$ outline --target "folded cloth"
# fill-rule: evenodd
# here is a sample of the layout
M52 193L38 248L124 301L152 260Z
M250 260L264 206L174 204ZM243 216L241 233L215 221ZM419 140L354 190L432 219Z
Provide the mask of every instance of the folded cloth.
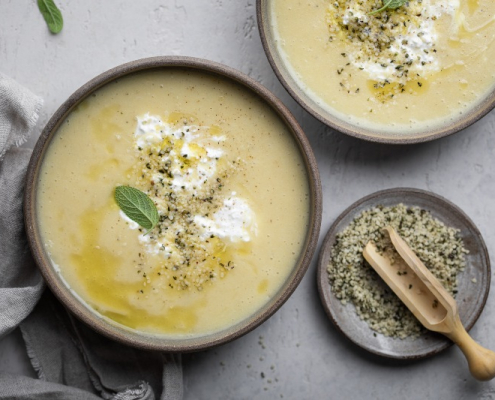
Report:
M6 154L7 150L26 141L29 134L36 123L43 101L10 79L0 74L0 253L0 338L7 334L13 329L31 312L38 301L44 289L44 283L31 257L26 241L22 215L23 193L26 168L31 152L27 150L14 150Z
M63 308L48 289L34 310L20 326L32 364L41 379L62 384L84 390L89 399L89 394L99 395L105 399L125 400L130 399L150 400L156 397L165 400L182 398L182 375L179 356L139 350L120 344L98 334L77 320Z
M42 101L14 81L0 74L0 339L19 325L26 345L28 355L39 379L0 373L0 399L75 399L151 400L157 398L169 400L182 398L182 372L180 355L173 355L142 351L122 345L98 334L74 318L54 297L48 289L44 292L44 283L29 252L23 224L22 204L25 175L30 155L30 150L14 148L25 142L37 120Z

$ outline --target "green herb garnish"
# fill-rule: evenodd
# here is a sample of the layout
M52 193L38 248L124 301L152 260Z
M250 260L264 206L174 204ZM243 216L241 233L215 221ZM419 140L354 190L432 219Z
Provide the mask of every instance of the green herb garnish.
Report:
M144 192L129 186L116 186L114 196L118 205L125 215L138 224L149 231L155 227L159 221L159 217L157 209L153 202Z
M383 2L383 7L379 9L369 13L369 15L373 15L388 9L394 10L404 5L407 1L408 0L382 0Z
M57 34L62 30L63 26L63 19L62 15L60 11L53 1L54 0L39 0L37 1L39 9L45 20L47 24L49 29L53 34Z

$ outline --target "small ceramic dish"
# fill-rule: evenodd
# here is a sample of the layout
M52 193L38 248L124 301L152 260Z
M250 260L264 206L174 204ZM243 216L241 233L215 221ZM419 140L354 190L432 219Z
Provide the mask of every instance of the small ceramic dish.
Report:
M353 304L343 305L334 295L328 279L327 267L329 263L331 250L335 242L336 235L347 227L351 221L363 211L379 205L390 206L402 203L408 206L415 206L428 210L434 217L448 226L459 229L466 248L469 252L466 256L467 267L459 276L459 284L456 299L461 320L467 331L471 329L482 311L489 293L491 274L489 256L481 234L474 224L464 212L447 200L433 193L417 189L397 188L377 192L361 199L353 204L340 215L328 231L320 251L317 274L317 279L320 297L326 312L337 328L349 339L357 345L377 355L398 359L417 359L435 355L453 344L443 336L428 331L417 339L394 339L375 332L363 321L357 315Z
M481 98L473 100L463 109L446 116L441 120L429 119L421 123L421 127L412 129L407 132L398 126L396 130L389 130L386 125L374 125L367 123L365 114L370 111L363 111L363 117L349 119L349 113L344 110L338 111L322 97L319 88L331 88L322 81L312 80L309 86L305 83L302 72L291 64L289 58L281 48L294 38L279 37L275 32L278 23L275 19L272 9L275 0L257 0L257 14L258 28L266 55L277 77L292 97L307 111L323 123L347 135L373 142L396 144L409 144L430 141L453 134L473 124L493 109L495 105L495 90L489 88ZM299 30L301 39L311 31L321 35L314 43L310 41L304 47L308 51L297 56L301 61L300 65L311 66L305 73L320 74L322 70L330 71L329 59L326 53L329 43L328 36L331 32L320 25L326 20L325 8L330 3L323 1L311 1L299 3L297 7L319 10L320 20L313 20L303 23L302 16L294 24L293 30ZM344 68L338 74L329 72L325 79L335 83L330 90L339 91L345 84L341 82L339 87L337 80L341 80L340 73ZM420 98L412 98L410 108L417 107L421 102ZM472 77L472 71L467 70L465 78L469 81ZM352 104L360 99L357 94L348 104ZM461 89L454 93L462 100ZM318 51L322 51L321 58L313 56ZM332 98L332 103L339 103L339 98ZM294 12L292 16L295 19L300 17ZM373 101L367 110L377 111L372 109ZM298 43L298 47L303 47L303 43ZM287 32L290 27L284 26ZM350 58L342 58L348 62ZM340 53L345 57L346 53Z
M81 320L97 331L111 338L126 344L150 350L177 352L193 351L207 348L233 340L255 328L271 316L290 296L301 280L311 261L317 245L321 220L321 186L316 162L307 138L295 119L283 104L264 87L247 76L235 70L210 61L186 57L155 57L134 61L114 68L98 76L84 85L68 98L55 113L46 126L33 152L28 171L24 206L26 230L33 255L49 287L62 303ZM223 80L236 87L240 92L258 99L267 110L271 109L280 119L301 158L307 178L309 196L307 229L302 240L300 253L285 279L272 297L266 299L266 303L246 318L224 329L212 333L183 335L178 337L155 334L130 329L105 317L97 312L81 299L79 295L69 288L51 259L42 236L38 216L40 212L38 207L40 179L43 162L47 154L47 150L55 140L58 129L70 113L81 105L88 97L97 95L96 91L105 86L106 88L132 74L151 71L168 74L178 70L192 74L202 74L218 81Z

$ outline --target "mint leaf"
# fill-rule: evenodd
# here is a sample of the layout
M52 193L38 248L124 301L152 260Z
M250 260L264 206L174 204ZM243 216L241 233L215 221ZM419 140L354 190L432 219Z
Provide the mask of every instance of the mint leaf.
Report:
M387 9L391 9L394 10L404 5L407 1L408 0L383 0L383 7L379 9L369 13L369 15L373 15L383 11Z
M114 196L118 205L125 215L145 229L150 230L154 228L159 220L158 210L153 202L144 192L129 186L116 186Z
M53 34L57 34L62 30L63 26L63 19L62 15L60 11L53 1L54 0L39 0L37 1L39 9L45 20L47 24L49 29Z
M407 1L408 0L393 0L389 2L387 8L390 9L396 9L404 5Z

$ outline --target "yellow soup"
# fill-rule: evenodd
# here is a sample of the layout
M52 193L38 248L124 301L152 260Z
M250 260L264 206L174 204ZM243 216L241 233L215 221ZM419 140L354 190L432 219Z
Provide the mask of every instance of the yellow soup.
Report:
M174 337L198 336L218 331L240 322L262 307L281 287L297 263L308 231L310 200L308 179L300 151L284 123L267 104L241 86L216 76L191 70L167 69L133 74L105 86L86 99L70 114L57 131L43 161L38 188L38 215L44 247L67 285L95 311L113 321L135 330ZM116 186L128 186L141 190L152 200L158 210L159 222L151 229L143 228L118 207L114 197Z
M412 133L441 125L456 120L482 100L494 86L495 74L492 61L495 57L495 2L491 0L411 0L395 10L380 10L385 2L380 0L269 0L271 33L287 69L291 72L300 87L318 104L329 113L347 122L381 132Z

